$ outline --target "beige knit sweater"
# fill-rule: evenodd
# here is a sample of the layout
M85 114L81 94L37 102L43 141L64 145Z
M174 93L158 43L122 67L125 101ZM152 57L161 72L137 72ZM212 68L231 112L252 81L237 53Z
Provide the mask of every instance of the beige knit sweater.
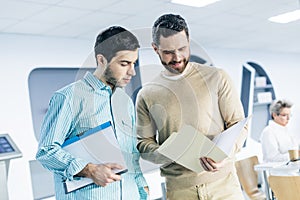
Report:
M137 107L137 122L138 148L141 153L142 158L158 164L163 164L161 167L161 175L166 177L167 188L186 188L194 185L211 182L227 175L231 172L235 172L234 163L234 155L242 146L246 137L246 129L242 132L240 137L236 142L233 152L225 162L226 164L217 172L203 172L199 174L189 170L157 153L156 149L174 132L177 132L183 124L191 125L199 131L211 139L226 129L244 118L244 112L239 97L229 76L221 69L190 62L182 75L178 77L167 77L162 73L151 82L145 85L138 94L136 105Z

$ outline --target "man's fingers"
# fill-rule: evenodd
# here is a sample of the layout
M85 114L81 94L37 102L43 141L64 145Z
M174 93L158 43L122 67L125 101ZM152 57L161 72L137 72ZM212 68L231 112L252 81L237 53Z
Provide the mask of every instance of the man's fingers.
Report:
M209 170L205 164L204 164L202 160L200 161L201 165L205 171L209 171Z
M118 164L114 163L108 163L104 165L109 168L110 168L110 169L112 173L108 176L110 177L107 177L109 181L108 182L108 183L121 180L121 176L116 174L111 170L116 169L123 169L124 167Z
M108 185L110 183L121 180L121 176L120 175L112 174L114 173L110 174L110 176L104 179L98 181L100 182L97 183L95 183L104 187Z
M209 171L209 169L206 163L207 163L205 159L206 158L200 158L200 162L202 166L204 169L204 170Z
M112 181L112 182L121 180L121 176L116 174L112 174L110 178Z
M123 166L116 163L106 163L105 165L111 169L123 169L124 167Z
M122 169L124 168L120 165L115 163L109 163L105 164L99 164L95 170L91 178L92 178L95 183L104 187L110 183L121 180L121 176L114 173L113 169Z
M203 168L207 171L211 171L213 172L217 170L217 166L216 166L214 161L208 158L204 157L202 157L201 159L200 157L201 164Z
M217 169L217 166L215 162L209 158L206 158L207 163L210 165L212 169Z

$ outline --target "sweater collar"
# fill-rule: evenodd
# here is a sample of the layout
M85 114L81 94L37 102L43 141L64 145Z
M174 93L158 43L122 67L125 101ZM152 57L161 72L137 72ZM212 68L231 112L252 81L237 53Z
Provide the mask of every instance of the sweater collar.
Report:
M165 71L162 72L162 76L168 79L173 80L177 80L181 79L187 75L188 74L189 74L192 68L191 64L189 61L184 71L180 74L172 76L168 75L167 75L164 73Z

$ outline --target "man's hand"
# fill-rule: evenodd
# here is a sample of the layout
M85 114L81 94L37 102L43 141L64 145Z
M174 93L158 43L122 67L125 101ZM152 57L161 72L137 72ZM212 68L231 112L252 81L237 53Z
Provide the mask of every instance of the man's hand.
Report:
M147 194L150 195L149 187L147 186L145 186L144 189Z
M120 165L115 163L99 164L96 164L88 163L85 168L80 172L76 175L91 178L94 182L94 183L103 187L110 183L121 180L121 176L116 174L111 170L116 169L122 169L124 168Z
M213 172L220 170L220 168L224 165L224 161L223 163L224 159L223 161L219 162L216 162L210 158L206 157L201 157L200 160L200 162L202 166L204 169L204 170L208 171Z

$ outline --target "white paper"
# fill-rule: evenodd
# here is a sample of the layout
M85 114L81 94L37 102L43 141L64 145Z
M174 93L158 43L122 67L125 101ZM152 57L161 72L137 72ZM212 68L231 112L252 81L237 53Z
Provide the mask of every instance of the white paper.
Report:
M74 180L70 181L69 180L65 181L65 192L68 193L76 190L86 186L93 183L93 180L89 178L85 178L83 177L78 180Z
M216 136L213 140L214 143L227 155L229 155L237 139L241 133L242 130L246 125L248 121L248 118L245 118L236 124L227 129L220 134Z

